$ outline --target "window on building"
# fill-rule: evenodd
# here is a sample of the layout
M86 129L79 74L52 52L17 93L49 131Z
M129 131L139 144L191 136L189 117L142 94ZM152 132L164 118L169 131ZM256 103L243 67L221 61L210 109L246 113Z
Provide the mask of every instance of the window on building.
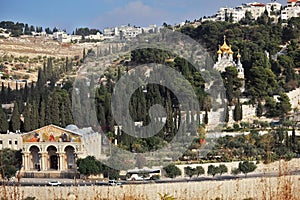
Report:
M9 139L9 145L13 144L12 143L11 139L10 141Z
M19 144L18 143L17 139L16 141L15 139L15 145Z
M3 143L1 139L0 141L0 145L4 144Z

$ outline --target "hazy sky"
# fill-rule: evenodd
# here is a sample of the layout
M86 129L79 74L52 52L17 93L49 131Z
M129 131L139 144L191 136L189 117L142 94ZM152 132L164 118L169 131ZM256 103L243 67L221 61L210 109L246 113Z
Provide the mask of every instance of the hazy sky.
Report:
M53 28L55 26L61 29L67 29L68 32L72 32L76 27L84 27L97 28L101 30L106 27L128 24L139 26L145 26L152 24L162 25L163 22L170 24L178 23L187 20L193 20L205 16L209 16L215 14L219 8L225 6L232 7L255 1L247 0L213 0L209 1L205 0L79 0L81 1L73 0L0 0L0 21L7 20L17 21L40 26ZM278 3L286 4L287 0L277 0ZM261 0L260 2L265 3L270 2L270 0Z

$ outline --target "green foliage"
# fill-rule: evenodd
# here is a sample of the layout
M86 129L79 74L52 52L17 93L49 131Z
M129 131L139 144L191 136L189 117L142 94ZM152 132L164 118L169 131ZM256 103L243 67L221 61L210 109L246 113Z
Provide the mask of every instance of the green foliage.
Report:
M185 174L191 178L193 178L191 177L197 174L197 170L194 168L190 168L192 167L188 166L184 168L184 170Z
M78 171L82 174L86 176L95 175L99 174L103 171L103 167L102 163L99 162L101 161L95 160L97 159L93 156L87 156L86 158L82 159L78 159L76 163L78 167Z
M220 165L219 166L219 172L221 176L223 173L227 173L228 171L228 169L226 165L222 164Z
M170 178L174 178L181 175L181 172L179 168L173 164L171 164L163 168L165 170L166 174L166 176Z
M254 171L257 167L254 162L244 161L239 163L239 167L238 167L241 172L245 174L246 177L247 175L247 174Z
M8 179L16 175L17 170L19 170L21 166L22 162L22 156L20 152L21 151L17 151L9 149L5 148L7 149L0 150L0 172L2 176L3 177L7 179Z
M238 72L236 67L226 67L225 70L226 71L222 73L222 78L223 76L224 83L226 90L227 99L228 99L230 105L233 105L233 100L237 99L239 98L241 94L241 90L240 89L242 86L242 80L238 78Z
M12 115L10 122L10 126L11 126L10 130L14 132L17 132L15 131L20 130L20 123L21 125L20 119L20 115L18 105L17 103L14 103L14 107Z
M240 169L238 168L234 168L231 170L231 174L235 175L235 176L241 173Z
M205 172L204 168L201 166L197 166L196 168L196 172L197 176L204 174Z
M242 105L238 99L238 102L237 102L233 111L233 118L235 121L239 121L242 120L243 115L242 112Z
M3 109L2 110L2 106L0 106L0 133L6 133L7 131L8 129L9 131L9 125L6 114L5 113Z
M208 174L213 176L213 178L216 174L220 173L220 171L219 167L213 165L209 165L208 168L207 174L208 172Z

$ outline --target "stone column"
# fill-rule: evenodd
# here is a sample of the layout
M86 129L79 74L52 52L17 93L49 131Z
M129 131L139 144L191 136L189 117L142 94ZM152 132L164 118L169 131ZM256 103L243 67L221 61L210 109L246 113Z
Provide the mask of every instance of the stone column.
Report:
M63 158L64 160L64 154L62 153L57 154L59 155L59 171L60 171L64 170L64 163Z
M23 157L23 166L24 170L29 170L30 169L29 160L29 153L28 152L24 152Z
M42 152L41 154L40 163L41 171L47 170L47 160L46 155L47 157L47 152Z

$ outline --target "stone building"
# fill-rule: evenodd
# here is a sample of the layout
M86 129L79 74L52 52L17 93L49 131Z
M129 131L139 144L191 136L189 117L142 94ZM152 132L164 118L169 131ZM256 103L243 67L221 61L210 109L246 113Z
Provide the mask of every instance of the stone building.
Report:
M24 177L42 177L40 178L58 177L65 178L63 177L73 178L77 172L76 160L79 158L83 158L90 154L91 148L88 147L93 147L92 155L99 157L101 154L101 135L96 133L90 134L83 134L69 129L65 129L54 125L50 125L22 134L0 134L0 149L9 148L15 150L22 150L23 156L21 174Z

